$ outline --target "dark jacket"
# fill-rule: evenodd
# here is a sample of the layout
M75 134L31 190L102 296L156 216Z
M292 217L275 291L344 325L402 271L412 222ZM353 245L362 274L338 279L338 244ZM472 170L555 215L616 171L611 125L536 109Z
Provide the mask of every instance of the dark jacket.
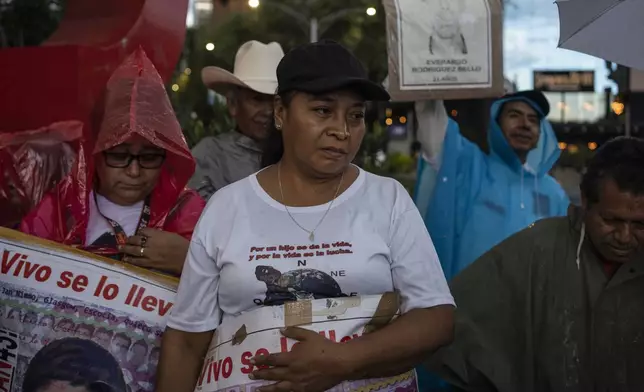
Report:
M489 251L454 279L451 288L458 307L455 340L451 345L441 350L427 362L430 370L438 373L451 383L466 391L535 392L586 392L595 391L626 392L644 391L644 259L638 259L621 266L611 278L607 277L601 263L593 252L589 238L585 238L579 252L579 268L577 262L577 250L580 243L581 216L579 208L571 207L567 217L545 219L516 234Z

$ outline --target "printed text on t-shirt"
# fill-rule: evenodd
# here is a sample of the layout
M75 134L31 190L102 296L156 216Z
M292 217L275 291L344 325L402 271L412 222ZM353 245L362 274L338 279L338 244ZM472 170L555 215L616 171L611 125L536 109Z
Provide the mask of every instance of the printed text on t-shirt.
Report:
M304 245L290 245L268 246L264 247L254 246L250 248L249 261L257 260L276 259L313 258L311 257L329 256L353 253L351 243L344 241L337 241L339 242Z

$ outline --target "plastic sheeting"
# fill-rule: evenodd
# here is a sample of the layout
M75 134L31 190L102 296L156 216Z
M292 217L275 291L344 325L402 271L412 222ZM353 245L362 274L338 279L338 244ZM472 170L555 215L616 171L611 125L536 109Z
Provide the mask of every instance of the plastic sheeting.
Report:
M0 133L0 191L0 226L15 228L19 223L21 218L42 200L43 196L52 189L66 176L70 173L76 161L77 155L82 149L83 124L78 121L67 121L54 123L46 127L34 130L6 133Z
M134 137L141 137L168 152L156 186L151 195L151 212L148 227L176 233L189 239L206 203L194 192L184 188L194 172L195 164L171 105L160 76L140 47L114 72L107 85L101 123L93 151L94 155L127 141ZM90 195L94 185L94 160L92 156L88 161L79 160L76 170L42 201L38 208L23 220L20 228L23 232L69 245L84 246L88 220Z

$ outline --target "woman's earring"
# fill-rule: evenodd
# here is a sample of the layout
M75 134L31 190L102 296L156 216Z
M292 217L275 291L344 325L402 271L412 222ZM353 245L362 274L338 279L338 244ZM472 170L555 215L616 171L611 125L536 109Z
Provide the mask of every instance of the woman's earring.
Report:
M278 123L275 123L275 127L277 130L281 130L282 129L282 125Z

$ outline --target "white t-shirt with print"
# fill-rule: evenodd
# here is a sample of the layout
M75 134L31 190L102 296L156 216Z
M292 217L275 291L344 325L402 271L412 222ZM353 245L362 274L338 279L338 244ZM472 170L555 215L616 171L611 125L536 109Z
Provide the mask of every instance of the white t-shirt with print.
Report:
M96 194L96 203L93 191L90 195L90 205L88 222L85 245L87 246L92 245L100 238L104 236L114 236L114 231L112 227L102 215L111 219L120 225L128 237L135 235L139 223L144 202L142 201L130 206L121 206L113 203L101 195Z
M309 234L295 224L282 204L271 198L259 184L255 174L219 190L211 198L196 227L180 281L178 295L168 322L170 328L190 332L202 332L216 329L224 317L236 315L262 305L280 305L286 301L360 295L375 295L397 290L401 295L403 313L412 309L454 304L433 245L420 214L405 189L397 181L360 170L359 176L349 188L337 198L328 214L316 231L314 241L310 241ZM288 208L300 225L313 230L329 207L325 205Z

